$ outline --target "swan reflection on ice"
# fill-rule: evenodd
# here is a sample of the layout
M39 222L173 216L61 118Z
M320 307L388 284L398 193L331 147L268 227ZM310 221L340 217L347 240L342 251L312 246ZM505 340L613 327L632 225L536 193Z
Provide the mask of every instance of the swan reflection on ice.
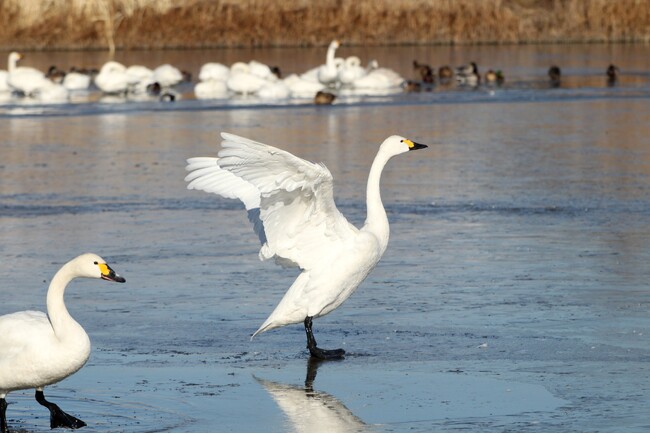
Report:
M317 372L318 367L323 361L310 356L307 367L307 374L304 387L265 380L255 376L254 377L268 392L286 416L290 424L289 431L298 432L363 432L368 431L368 426L348 409L344 404L332 395L314 390L313 385Z

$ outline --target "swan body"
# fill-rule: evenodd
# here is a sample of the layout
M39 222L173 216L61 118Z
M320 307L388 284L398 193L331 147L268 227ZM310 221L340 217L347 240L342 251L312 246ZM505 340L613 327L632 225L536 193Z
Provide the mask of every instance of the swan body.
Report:
M61 84L54 83L48 80L41 85L41 86L30 93L31 97L42 103L64 103L69 101L69 91Z
M43 72L37 69L30 67L21 67L17 65L18 61L24 57L20 53L13 52L9 54L8 63L8 69L7 84L13 89L28 95L40 88L47 85L50 80L48 80Z
M35 311L25 311L0 316L0 402L6 408L5 396L11 391L30 388L35 388L41 395L44 387L58 382L78 371L86 362L90 353L90 340L83 328L69 314L64 303L64 292L69 282L78 277L95 278L118 282L126 281L110 268L102 258L94 254L83 254L68 262L56 273L51 282L47 294L47 314ZM0 407L0 428L6 432L6 418L1 404Z
M127 73L127 68L119 62L109 61L103 65L94 80L97 87L105 93L110 94L115 94L126 93L128 90L130 85L135 82L135 78Z
M154 69L153 74L153 81L157 82L163 87L170 87L175 85L183 81L184 77L182 72L177 68L169 64L163 64Z
M355 56L350 56L345 59L344 65L340 69L338 73L338 78L339 82L343 85L348 85L352 84L355 80L360 78L367 74L369 71L362 67L359 57Z
M11 88L8 83L8 76L9 74L7 70L0 70L0 92L10 92Z
M224 99L228 97L228 88L225 82L226 81L209 79L200 82L195 85L194 90L195 97L198 99Z
M320 91L324 90L325 86L321 82L305 79L295 74L291 74L283 80L285 84L289 89L291 96L295 98L312 98Z
M291 95L291 90L283 81L279 80L277 81L269 81L266 83L258 90L257 95L259 98L267 100L279 100L288 99Z
M356 79L352 82L352 86L354 89L375 90L383 90L400 88L405 80L398 73L390 69L382 67L375 67L374 69L372 63L369 67L369 72L361 77Z
M203 65L200 70L199 75L199 80L202 81L214 80L219 81L223 81L227 80L230 74L230 70L227 66L220 63L214 62L210 62Z
M265 79L251 73L249 64L241 62L237 62L232 65L230 75L226 82L226 84L229 90L235 93L246 95L257 93L267 82Z
M216 158L192 158L188 160L188 189L197 189L242 201L251 215L260 214L254 226L262 244L259 255L262 260L273 259L281 265L299 267L301 272L275 309L252 336L286 325L304 321L310 352L317 357L329 358L330 353L317 347L311 331L311 319L327 314L342 304L357 288L379 261L387 246L389 235L388 221L380 196L380 176L385 165L392 156L426 147L399 136L391 136L382 143L370 169L367 188L367 218L363 227L359 229L349 223L337 209L333 199L333 180L331 174L324 165L309 162L277 148L227 133L222 133L222 149ZM334 350L333 357L341 357L344 350Z
M91 77L86 74L78 72L68 72L63 79L62 85L68 90L74 91L77 90L85 90L89 88L91 83Z
M317 76L320 82L326 85L336 82L339 70L342 66L343 62L342 59L336 60L335 57L336 50L340 47L340 43L338 40L334 40L329 44L326 56L326 63L319 68Z

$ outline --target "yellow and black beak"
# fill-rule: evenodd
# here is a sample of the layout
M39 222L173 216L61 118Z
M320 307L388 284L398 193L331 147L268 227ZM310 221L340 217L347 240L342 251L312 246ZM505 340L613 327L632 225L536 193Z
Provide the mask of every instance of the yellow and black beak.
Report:
M101 271L101 278L104 280L123 283L127 280L119 275L105 263L98 264Z
M403 141L408 145L409 149L409 151L427 148L428 146L423 144L417 143L407 139Z

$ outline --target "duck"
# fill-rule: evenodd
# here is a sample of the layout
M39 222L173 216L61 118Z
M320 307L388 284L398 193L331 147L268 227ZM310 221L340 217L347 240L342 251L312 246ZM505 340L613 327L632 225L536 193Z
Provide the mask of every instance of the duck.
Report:
M336 98L336 95L330 92L322 91L318 91L315 96L314 99L314 104L319 105L331 105Z
M25 57L21 54L16 52L9 53L8 62L8 70L7 83L10 88L25 95L29 95L38 89L48 85L51 81L47 79L44 73L36 68L20 66L16 64Z
M56 67L56 65L51 65L47 72L46 72L45 76L52 81L52 82L61 84L62 83L65 76L66 76L66 72Z
M368 178L366 195L367 217L361 229L353 225L337 210L334 200L332 175L324 165L310 162L281 149L229 133L222 132L222 148L216 157L197 157L188 159L186 169L189 173L185 178L189 190L195 189L242 201L262 245L259 256L263 260L273 259L280 265L299 268L300 273L277 306L252 336L291 324L303 323L306 334L307 347L312 357L323 359L343 358L345 353L343 349L328 350L318 347L313 332L313 319L326 315L341 305L358 287L377 264L387 248L389 236L389 222L381 199L380 182L383 169L392 157L428 147L398 135L392 135L382 142L373 161Z
M416 59L413 62L413 68L416 74L421 81L425 83L434 83L434 78L433 69L430 65L419 63Z
M44 394L45 387L59 382L81 369L88 359L91 349L90 339L82 326L73 319L66 308L64 301L64 293L68 284L75 278L93 278L122 283L126 280L116 273L99 255L88 253L76 257L62 266L54 276L47 291L47 313L36 311L23 311L0 316L0 397L0 431L8 432L6 413L6 395L13 391L34 388L36 401L50 411L50 428L62 427L75 429L86 426L85 422L62 411L59 406L46 400Z
M618 67L613 64L610 64L607 69L606 71L607 79L607 84L610 86L615 85L618 79L619 69Z
M457 82L461 85L475 87L479 85L481 80L481 77L479 73L477 64L474 62L472 62L467 65L462 66L457 68L456 75Z
M501 70L494 71L493 69L489 69L486 73L485 76L485 80L486 84L491 85L499 85L499 86L504 83L505 78Z
M454 74L453 70L450 66L446 65L442 66L438 69L438 76L441 84L448 84L453 78Z
M548 73L548 74L550 81L550 85L553 87L559 87L561 82L561 69L557 65L553 65L549 68Z

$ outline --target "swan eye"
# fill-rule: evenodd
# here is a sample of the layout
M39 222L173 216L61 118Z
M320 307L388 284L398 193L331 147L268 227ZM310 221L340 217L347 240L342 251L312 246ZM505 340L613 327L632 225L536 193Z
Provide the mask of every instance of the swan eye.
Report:
M93 264L98 265L98 262L96 261L93 262L95 263Z

